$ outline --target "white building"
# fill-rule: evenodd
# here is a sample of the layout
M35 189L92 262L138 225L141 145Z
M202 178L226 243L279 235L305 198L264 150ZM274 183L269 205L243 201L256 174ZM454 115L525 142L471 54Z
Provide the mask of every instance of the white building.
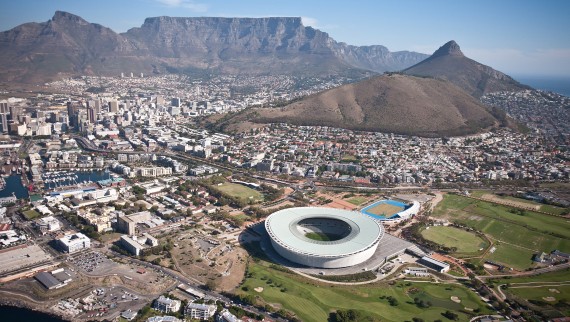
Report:
M155 309L163 312L166 313L176 312L180 310L181 305L181 301L167 298L161 295L154 303L154 307Z
M216 321L219 322L242 322L242 320L238 318L227 310L228 309L225 309L217 316Z
M60 223L57 219L52 216L50 216L39 219L37 223L38 228L42 234L46 234L46 233L60 230Z
M215 314L216 310L216 306L212 305L193 303L189 303L185 309L185 317L187 318L203 320L207 320Z
M59 244L63 251L68 253L72 253L85 248L90 248L90 239L82 233L76 233L74 234L66 235L57 240Z

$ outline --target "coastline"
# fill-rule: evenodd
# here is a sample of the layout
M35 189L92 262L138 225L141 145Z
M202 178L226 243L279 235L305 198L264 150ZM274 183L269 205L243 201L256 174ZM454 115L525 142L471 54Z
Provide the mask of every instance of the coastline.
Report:
M29 311L49 316L56 321L69 322L73 322L74 320L67 317L63 315L59 315L47 309L33 305L23 300L14 299L10 299L0 298L0 308L5 307L9 308L18 309L29 310Z

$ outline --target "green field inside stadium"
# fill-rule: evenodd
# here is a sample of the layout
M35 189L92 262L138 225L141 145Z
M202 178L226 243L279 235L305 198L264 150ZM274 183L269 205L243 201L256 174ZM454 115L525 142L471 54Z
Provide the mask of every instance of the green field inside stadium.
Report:
M331 236L324 233L312 232L308 233L306 233L305 236L306 237L313 240L321 241L325 241L338 240L337 236Z
M546 215L526 210L523 214L510 207L473 199L457 195L447 194L432 213L434 218L444 218L450 221L460 223L473 228L484 233L494 241L495 252L489 252L478 262L483 263L486 258L516 269L523 270L532 266L531 258L534 253L551 251L557 249L564 252L570 252L570 222L565 218Z
M248 201L249 200L263 200L263 195L258 191L243 185L229 182L226 182L221 185L216 185L215 188L219 190L228 195Z
M262 305L275 303L279 307L295 313L297 317L303 321L328 321L330 312L340 309L354 309L359 311L363 314L384 321L410 321L415 317L420 317L427 321L442 319L441 313L449 310L458 314L461 321L468 321L472 316L489 313L489 310L476 294L461 285L402 282L390 285L386 282L366 285L355 285L345 286L326 284L307 279L297 275L272 268L270 263L261 260L250 262L246 279L241 289L237 293L250 298ZM421 308L414 304L414 298L431 303L429 308ZM461 311L467 308L479 311L471 316ZM397 305L391 306L388 300L389 295L397 301ZM451 300L452 295L457 297L462 301L458 303Z
M452 247L456 248L456 254L468 255L479 254L481 253L480 249L485 249L489 244L482 238L476 234L462 229L450 226L431 226L421 232L423 238L448 247Z
M374 207L367 209L366 208L366 212L376 215L389 217L395 214L404 210L404 208L386 203L380 203Z

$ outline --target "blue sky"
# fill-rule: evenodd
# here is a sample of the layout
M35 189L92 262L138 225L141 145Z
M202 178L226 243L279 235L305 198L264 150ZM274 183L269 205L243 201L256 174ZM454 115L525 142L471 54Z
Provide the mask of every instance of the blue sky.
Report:
M445 42L452 39L457 41L466 55L471 58L514 76L546 75L570 76L570 1L562 0L396 0L387 1L379 0L344 1L330 0L286 0L280 1L258 0L75 0L8 0L0 2L0 30L7 30L26 22L41 22L49 20L58 9L79 15L88 21L101 24L119 32L140 26L146 17L161 16L214 16L237 17L302 16L305 24L327 32L336 40L356 45L384 45L392 51L401 50L412 50L430 54Z

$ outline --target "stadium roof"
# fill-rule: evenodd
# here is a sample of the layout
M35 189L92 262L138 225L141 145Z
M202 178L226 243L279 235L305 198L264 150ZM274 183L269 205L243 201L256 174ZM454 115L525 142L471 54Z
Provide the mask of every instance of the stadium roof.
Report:
M384 230L381 224L367 215L357 212L331 208L313 207L299 207L297 208L290 208L276 212L267 218L266 223L266 228L273 240L290 249L301 254L336 257L360 252L366 249L382 238ZM334 241L319 241L310 239L304 236L297 228L297 223L303 219L324 217L325 218L338 219L350 225L351 231L349 235L341 239Z

